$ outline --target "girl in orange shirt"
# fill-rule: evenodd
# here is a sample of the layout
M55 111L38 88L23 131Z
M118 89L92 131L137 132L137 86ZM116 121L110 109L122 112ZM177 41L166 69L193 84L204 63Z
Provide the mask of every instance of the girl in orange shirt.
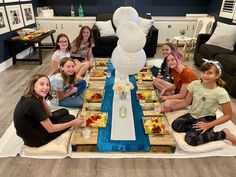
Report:
M171 107L171 106L180 102L186 97L187 93L187 85L193 81L198 79L198 77L194 71L190 68L186 66L182 63L182 55L178 52L175 51L170 53L167 57L167 63L169 67L171 70L171 74L173 78L174 82L174 84L172 84L164 80L157 78L154 79L154 86L157 88L161 91L160 96L161 99L165 101L164 106L166 106Z

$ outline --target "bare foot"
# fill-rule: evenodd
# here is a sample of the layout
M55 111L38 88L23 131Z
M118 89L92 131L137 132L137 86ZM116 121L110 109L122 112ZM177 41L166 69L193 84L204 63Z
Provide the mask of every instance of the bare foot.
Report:
M236 137L228 130L230 129L224 128L223 131L224 131L226 135L226 139L230 141L231 142L233 143L231 144L236 146Z

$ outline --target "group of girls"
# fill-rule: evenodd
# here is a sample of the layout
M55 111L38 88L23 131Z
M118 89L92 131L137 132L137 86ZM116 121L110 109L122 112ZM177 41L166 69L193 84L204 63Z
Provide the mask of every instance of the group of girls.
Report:
M52 56L51 65L51 74L50 79L53 99L51 100L51 104L56 105L67 107L73 107L78 108L83 105L83 98L82 94L86 86L86 82L83 78L88 69L92 68L94 61L93 62L92 48L94 44L93 36L91 30L88 26L83 26L79 34L71 44L68 38L65 34L60 34L57 36L55 50L56 50Z
M83 77L87 70L93 66L92 49L94 45L91 31L89 27L83 27L78 37L70 44L68 37L64 34L58 35L56 42L55 52L52 57L50 79L45 75L37 74L32 77L23 95L17 104L14 113L14 123L17 135L23 139L25 145L36 147L44 145L56 138L72 126L78 126L83 123L83 119L75 117L69 114L68 110L62 108L52 113L46 101L50 99L52 104L68 107L81 107L83 103L83 99L82 94L86 86L86 82ZM194 146L206 143L212 141L227 139L234 145L236 145L236 137L226 128L218 132L213 131L214 126L224 123L232 118L232 110L229 95L223 87L223 83L220 77L222 75L223 69L219 62L208 60L207 59L201 68L200 80L191 68L183 64L182 55L176 51L171 43L167 43L163 45L162 50L164 58L161 68L153 66L150 70L156 78L154 80L154 86L160 90L160 97L164 102L162 109L163 112L171 112L177 110L182 109L191 104L191 109L188 113L176 119L172 124L172 128L177 132L186 132L185 141L189 144ZM223 115L216 119L216 110L221 106L223 111Z
M55 52L52 57L51 64L51 72L50 77L41 74L37 74L32 77L23 95L17 104L14 113L14 127L15 125L17 135L23 139L25 145L33 147L39 147L46 144L59 136L72 126L79 126L85 121L81 118L76 118L72 115L70 115L67 109L62 108L52 112L47 102L49 99L51 104L72 108L80 108L83 104L83 93L87 85L83 77L89 68L93 67L92 48L94 46L93 37L91 30L88 26L83 26L78 37L70 44L68 37L64 34L58 34L55 47Z
M234 145L236 145L236 137L226 128L218 132L214 132L213 128L217 125L224 123L232 118L232 110L228 93L223 87L224 83L220 78L223 71L221 64L217 61L202 59L205 61L200 69L200 80L191 68L183 64L182 55L176 51L171 43L165 43L162 48L162 53L165 58L164 59L161 68L155 67L151 67L150 69L154 76L156 76L153 82L154 86L160 91L160 98L163 102L162 112L170 112L182 109L190 105L191 105L189 112L173 121L172 125L172 129L177 132L186 132L185 141L190 145L195 146L203 144L208 142L226 139L230 141ZM216 119L216 110L221 107L223 111L223 115ZM170 75L172 77L165 77Z

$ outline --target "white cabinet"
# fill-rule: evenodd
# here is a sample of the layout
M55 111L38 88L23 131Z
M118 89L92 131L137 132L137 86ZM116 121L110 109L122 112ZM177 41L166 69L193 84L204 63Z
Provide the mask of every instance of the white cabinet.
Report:
M186 17L154 17L154 26L159 30L158 37L158 44L162 44L168 42L172 42L173 38L180 35L179 31L184 28L187 29L185 36L190 37L192 37L193 36L197 20L197 18L193 19L186 19Z
M39 29L49 29L56 30L56 32L54 34L54 39L56 40L57 35L61 33L62 33L66 34L69 38L70 42L72 42L79 34L81 28L86 25L88 25L91 29L95 22L95 17L82 17L84 18L78 17L54 17L50 18L36 17L36 22L38 30ZM46 38L42 43L51 43L51 39L50 38Z

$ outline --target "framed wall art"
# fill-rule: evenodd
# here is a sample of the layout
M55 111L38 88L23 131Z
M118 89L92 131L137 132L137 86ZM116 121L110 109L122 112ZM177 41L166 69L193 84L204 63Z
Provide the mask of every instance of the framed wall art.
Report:
M19 2L19 0L4 0L5 3L15 2Z
M5 11L5 8L4 7L0 7L0 35L4 33L11 31L10 30L7 18Z
M9 6L6 6L6 9L9 22L11 30L19 29L20 28L24 27L24 25L21 11L20 6L21 5L13 5Z
M25 26L32 24L36 23L35 22L35 20L33 8L32 4L22 4L21 6L23 15L23 19L24 19Z

